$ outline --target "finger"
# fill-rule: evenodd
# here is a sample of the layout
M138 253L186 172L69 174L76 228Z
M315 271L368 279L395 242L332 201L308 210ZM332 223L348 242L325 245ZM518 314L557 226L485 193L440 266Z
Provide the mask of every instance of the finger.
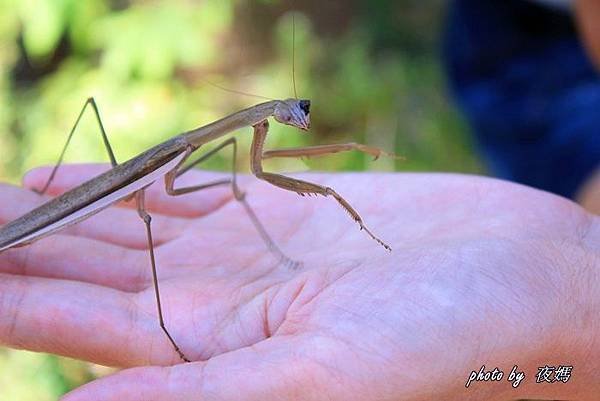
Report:
M149 269L147 261L140 252L94 240L66 235L57 234L33 243L26 248L16 248L7 250L0 254L0 272L21 275L72 280L110 287L124 291L138 291L146 287L148 280Z
M243 393L243 399L248 401L269 399L278 400L322 400L325 383L328 382L328 396L333 399L351 399L339 382L331 383L331 373L324 372L322 367L303 354L302 350L306 350L297 338L285 337L274 337L255 345L217 356L207 361L161 368L155 367L130 369L92 382L77 389L65 396L61 401L101 400L106 401L126 399L132 401L176 400L197 401L203 400L222 401L238 399Z
M43 203L46 199L34 193L10 184L0 183L0 203L3 207L0 207L0 225L13 220L23 215Z
M129 366L146 363L151 359L150 350L155 351L156 359L154 363L174 363L177 357L163 337L151 311L139 311L133 295L109 288L94 285L61 280L0 274L0 343L11 347L51 353L92 361L111 366Z
M146 206L149 212L154 212L174 216L188 217L203 216L217 209L232 198L231 188L227 185L210 188L182 196L172 197L165 192L164 180L159 179L146 190ZM73 164L61 166L47 192L52 195L60 194L94 177L107 170L108 165L102 164ZM192 170L177 179L176 186L180 187L205 183L221 179L228 178L231 174ZM51 172L52 167L41 167L29 171L23 179L23 185L30 189L43 187ZM123 202L119 206L132 207L136 206L134 202ZM245 180L241 176L240 181Z
M61 233L76 236L81 236L135 249L146 249L148 245L144 224L135 210L112 207L102 211L95 215L74 225L64 228ZM26 191L20 188L9 185L0 185L0 203L6 206L0 209L0 222L8 222L27 213L48 199L30 191ZM162 215L154 212L153 216L153 228L155 245L159 245L178 237L183 230L189 225L188 219Z

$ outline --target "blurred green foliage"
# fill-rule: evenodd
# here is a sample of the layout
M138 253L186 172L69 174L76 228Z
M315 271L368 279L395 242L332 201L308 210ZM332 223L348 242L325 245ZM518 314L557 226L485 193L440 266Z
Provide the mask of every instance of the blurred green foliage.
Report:
M327 170L429 170L482 172L481 165L445 91L437 47L443 10L442 0L417 0L340 1L322 2L310 0L278 1L6 0L0 0L0 179L17 183L23 173L34 166L54 162L79 111L87 97L94 95L119 162L173 135L207 123L260 100L221 90L210 83L273 98L292 97L292 53L294 49L298 95L312 99L312 129L310 135L273 123L268 144L269 148L349 141L366 142L406 156L407 161L380 160L373 164L364 155L351 153L307 161L309 168ZM99 368L80 362L34 353L0 350L0 400L50 400L97 375ZM107 158L92 114L86 115L67 154L67 161L105 162ZM295 170L307 168L303 162L269 161L272 169ZM228 169L229 154L223 154L207 163L204 168ZM250 143L249 129L238 135L244 150ZM243 156L238 161L241 171L247 170L248 158ZM295 20L295 44L292 40L292 12Z

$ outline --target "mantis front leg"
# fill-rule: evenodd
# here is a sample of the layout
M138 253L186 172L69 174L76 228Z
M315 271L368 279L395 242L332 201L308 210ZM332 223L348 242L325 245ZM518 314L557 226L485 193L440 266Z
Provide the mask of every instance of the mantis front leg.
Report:
M262 153L262 159L265 159L279 157L310 157L326 155L345 151L356 150L373 156L373 160L377 160L381 156L391 157L397 159L404 159L403 157L390 153L386 152L381 149L357 143L351 142L352 143L332 144L320 145L304 147L271 150L267 150Z
M377 149L358 144L326 145L322 146L302 148L275 150L263 152L263 148L269 125L267 119L254 126L254 133L251 151L251 169L254 175L258 178L266 181L278 187L295 192L303 196L306 194L316 194L326 196L332 196L349 214L359 225L361 230L365 230L368 235L387 250L391 252L391 247L376 236L367 228L358 212L340 195L332 188L293 178L278 174L272 173L264 172L262 166L262 160L266 158L279 156L286 157L313 156L353 149L364 151L375 156L376 158L385 153Z

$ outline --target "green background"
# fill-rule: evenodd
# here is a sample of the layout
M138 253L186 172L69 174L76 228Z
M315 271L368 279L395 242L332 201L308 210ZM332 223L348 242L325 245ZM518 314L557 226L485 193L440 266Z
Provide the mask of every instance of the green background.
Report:
M362 154L348 153L305 161L269 161L268 168L287 171L312 170L443 171L480 173L484 170L446 89L439 54L439 43L443 28L444 2L431 0L326 1L208 1L0 0L0 180L18 184L23 173L35 166L55 162L68 132L87 97L94 95L118 161L122 161L171 136L212 121L262 100L221 90L216 85L272 98L293 97L292 63L294 59L298 97L312 99L312 129L308 134L272 123L267 148L355 141L378 146L406 157L406 161L383 159L373 162ZM65 392L112 370L107 368L54 356L0 348L0 401L53 400ZM91 112L86 114L65 159L72 162L104 162L108 160ZM242 144L238 170L248 171L249 128L236 133ZM226 152L210 160L204 168L226 170L231 156ZM295 20L295 42L291 39Z

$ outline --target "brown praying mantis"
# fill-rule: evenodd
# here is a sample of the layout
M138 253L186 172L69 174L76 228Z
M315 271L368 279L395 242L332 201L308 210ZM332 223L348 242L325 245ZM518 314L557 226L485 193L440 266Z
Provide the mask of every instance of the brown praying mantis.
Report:
M83 220L119 201L135 198L138 214L145 224L159 324L174 349L183 361L189 361L167 329L163 317L152 236L151 217L144 207L144 191L152 182L164 177L166 193L176 196L220 185L230 185L235 199L240 202L269 250L275 254L281 262L293 268L299 265L284 254L271 238L246 200L245 195L237 186L235 163L237 151L237 143L234 137L229 138L210 151L184 166L187 159L203 145L242 127L252 126L254 131L251 149L251 171L258 178L286 190L295 192L301 195L320 195L333 197L349 214L369 236L390 252L390 247L367 228L358 212L340 195L332 188L278 174L263 171L262 160L276 157L306 157L330 154L342 151L357 150L377 158L382 155L391 155L377 148L355 143L335 144L306 147L270 150L263 150L269 126L267 118L272 117L278 122L305 130L310 128L310 101L297 99L273 100L256 105L230 115L212 123L176 136L147 150L126 162L118 164L103 126L97 104L93 98L89 98L84 105L69 135L57 162L43 188L37 192L44 194L54 178L77 126L88 105L93 108L104 143L112 165L111 169L52 199L22 216L0 227L0 252L12 248L26 245ZM228 145L233 149L233 165L231 178L175 189L175 180Z

